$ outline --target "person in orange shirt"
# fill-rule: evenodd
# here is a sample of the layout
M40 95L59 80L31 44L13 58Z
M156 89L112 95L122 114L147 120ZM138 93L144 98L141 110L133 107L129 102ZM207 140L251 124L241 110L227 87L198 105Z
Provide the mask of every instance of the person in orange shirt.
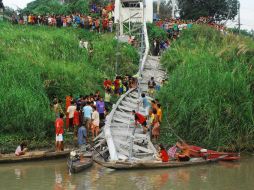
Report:
M189 145L184 142L177 142L176 145L181 151L181 153L176 153L176 155L175 155L178 160L181 161L189 161L190 159L190 150Z

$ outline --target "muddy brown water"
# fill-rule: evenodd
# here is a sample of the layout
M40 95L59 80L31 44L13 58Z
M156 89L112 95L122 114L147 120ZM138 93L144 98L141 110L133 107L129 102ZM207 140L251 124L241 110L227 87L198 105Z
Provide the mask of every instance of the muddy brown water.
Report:
M154 170L117 171L105 168L94 163L93 167L81 173L73 175L69 174L67 169L66 160L60 159L61 160L35 162L12 164L0 164L0 190L84 190L140 190L155 190L159 189L168 190L254 190L254 156L245 156L238 162L221 162L216 164L208 165L196 166L185 168L164 169Z

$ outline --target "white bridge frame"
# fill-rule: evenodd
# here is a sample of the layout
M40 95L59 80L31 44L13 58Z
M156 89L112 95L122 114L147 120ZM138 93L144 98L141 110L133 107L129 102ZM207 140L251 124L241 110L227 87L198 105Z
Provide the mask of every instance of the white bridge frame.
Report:
M124 35L124 26L127 31L128 35L131 35L135 32L141 32L139 35L141 39L140 48L140 60L139 73L139 78L141 78L141 74L143 70L148 56L149 50L149 42L146 23L147 21L152 22L153 20L153 0L115 0L115 23L118 23L120 26L120 35ZM111 124L113 120L113 117L117 109L121 102L128 94L132 93L136 89L131 89L125 94L123 94L114 106L107 120L103 130L104 135L107 143L111 161L118 161L116 160L126 159L126 156L123 155L118 151L111 133ZM123 3L130 3L137 6L127 7L123 7ZM148 143L151 145L152 152L156 153L156 151L149 139ZM130 145L130 155L129 159L132 159L131 154L133 146L133 141Z

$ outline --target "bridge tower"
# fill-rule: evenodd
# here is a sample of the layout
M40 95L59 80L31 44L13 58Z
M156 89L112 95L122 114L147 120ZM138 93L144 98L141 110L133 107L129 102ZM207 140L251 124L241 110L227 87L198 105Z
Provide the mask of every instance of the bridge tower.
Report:
M144 22L153 22L153 1L151 0L116 0L115 3L115 23L118 23L120 26L120 35L130 35L143 25Z

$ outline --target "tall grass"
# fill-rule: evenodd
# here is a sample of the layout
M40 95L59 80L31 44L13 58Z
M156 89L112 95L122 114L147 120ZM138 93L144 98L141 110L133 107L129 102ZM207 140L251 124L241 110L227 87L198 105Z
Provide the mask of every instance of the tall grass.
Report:
M101 90L104 77L114 77L114 73L116 41L113 35L107 34L102 36L82 30L67 28L60 29L45 27L21 26L4 23L0 23L0 86L0 127L0 134L21 134L29 137L44 138L48 135L49 129L53 127L53 121L52 112L50 109L50 103L54 96L64 99L66 95L72 94L75 96L88 94L97 90ZM120 52L123 57L120 67L119 74L134 74L138 68L138 54L135 49L125 44L120 44ZM79 38L91 41L94 47L94 52L91 60L89 60L87 50L78 48Z
M163 55L161 62L168 69L169 81L159 94L159 96L165 106L169 106L169 112L167 116L169 118L171 127L176 131L176 133L189 142L212 148L223 147L231 150L242 149L254 149L254 120L253 115L254 85L254 73L253 69L254 57L254 42L250 39L229 34L225 35L208 27L196 26L191 30L185 31L181 38L173 44L170 50ZM162 138L164 142L169 142L171 138L164 138L171 135L166 126L164 128L165 133Z

